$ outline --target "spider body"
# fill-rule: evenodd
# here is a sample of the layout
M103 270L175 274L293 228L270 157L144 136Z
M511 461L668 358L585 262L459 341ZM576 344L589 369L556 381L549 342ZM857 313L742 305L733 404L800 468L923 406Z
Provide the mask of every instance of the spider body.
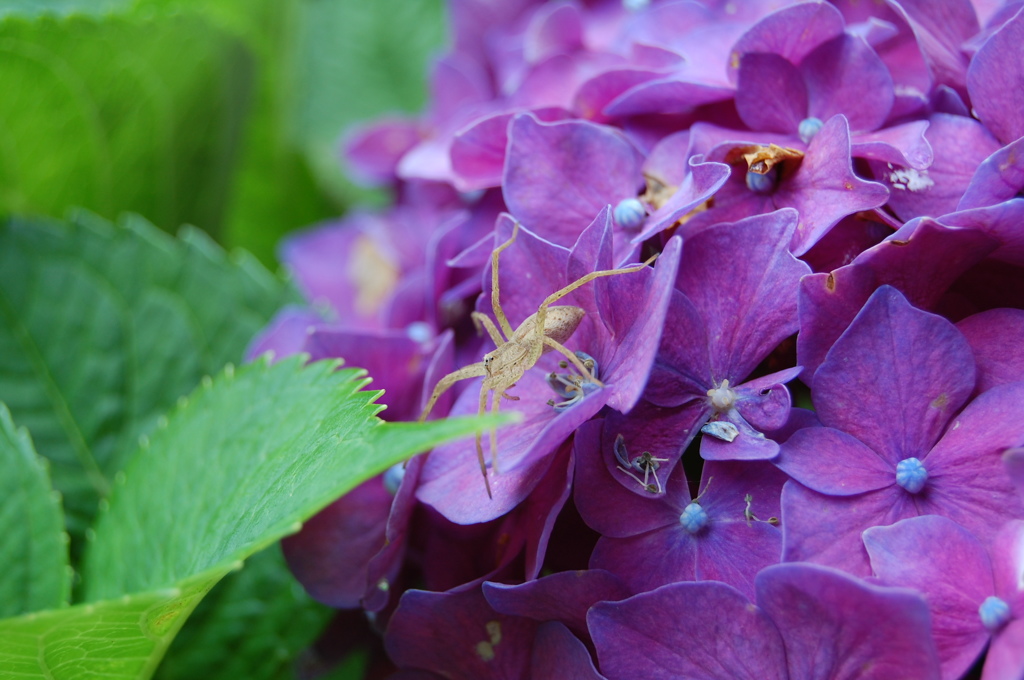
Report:
M643 264L625 268L591 272L547 297L540 305L538 309L513 330L501 308L499 296L499 255L516 240L519 225L515 222L511 237L492 252L492 306L497 324L484 314L474 311L471 316L478 329L484 329L495 343L495 349L485 354L482 361L458 369L439 380L419 420L425 420L439 397L456 382L475 377L483 377L480 393L478 413L482 416L488 409L488 395L494 393L490 406L491 413L498 413L501 398L517 401L519 397L507 393L529 369L535 366L542 354L553 349L560 353L579 370L584 379L599 386L604 386L587 368L579 358L562 344L571 337L581 323L585 313L582 308L568 305L552 306L559 300L595 278L638 271L652 262L654 257ZM482 445L482 434L476 436L477 457L488 495L492 497ZM497 454L496 431L492 429L490 433L491 465L497 473Z

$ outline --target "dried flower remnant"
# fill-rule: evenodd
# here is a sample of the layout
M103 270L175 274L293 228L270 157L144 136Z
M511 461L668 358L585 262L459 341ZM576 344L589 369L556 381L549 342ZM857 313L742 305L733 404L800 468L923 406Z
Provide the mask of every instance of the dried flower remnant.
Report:
M616 459L619 463L618 469L640 484L646 490L655 494L663 494L663 486L657 474L661 463L668 462L669 459L656 457L648 451L644 451L639 455L631 459L626 448L623 435L619 434L616 438L613 449ZM642 474L643 480L637 475ZM653 479L653 483L649 480Z

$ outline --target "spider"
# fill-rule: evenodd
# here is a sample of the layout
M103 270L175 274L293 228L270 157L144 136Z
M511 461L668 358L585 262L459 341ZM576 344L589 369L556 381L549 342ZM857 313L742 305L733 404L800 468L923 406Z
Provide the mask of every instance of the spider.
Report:
M584 276L548 296L540 305L535 313L529 316L514 331L502 310L499 298L499 255L517 239L519 225L516 221L510 238L492 252L492 283L491 302L497 324L481 312L473 312L471 316L478 330L485 329L497 347L483 356L483 360L454 371L439 380L419 420L424 422L438 398L456 382L475 377L484 377L480 392L478 414L483 415L487 410L488 395L493 392L495 396L491 400L491 413L499 412L500 396L513 401L520 398L507 393L527 371L535 365L542 354L554 348L579 370L584 379L602 387L603 385L577 356L563 345L573 334L581 322L585 313L583 309L575 306L551 306L557 301L596 278L639 271L653 262L657 254L642 264L625 268L595 271ZM492 498L482 446L482 433L477 432L475 442L478 460L488 496ZM497 458L496 429L490 429L490 446L492 466L498 473Z

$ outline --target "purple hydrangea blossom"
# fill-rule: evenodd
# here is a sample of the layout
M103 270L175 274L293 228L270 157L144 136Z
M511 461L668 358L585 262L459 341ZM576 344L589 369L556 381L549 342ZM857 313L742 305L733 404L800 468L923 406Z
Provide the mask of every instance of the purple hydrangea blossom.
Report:
M679 242L666 248L654 269L597 279L565 299L587 311L583 321L566 346L571 350L581 350L594 359L604 388L578 392L579 400L562 408L550 403L563 397L550 386L546 374L565 372L552 352L517 383L518 410L526 415L522 423L502 429L500 471L491 475L492 498L488 498L471 441L448 444L433 451L426 465L418 494L420 500L435 507L453 522L466 523L488 521L509 511L525 497L548 465L550 453L581 424L606 405L626 412L638 401L653 360L678 263ZM571 252L519 228L518 240L502 254L499 271L502 308L514 327L536 311L543 298L589 272L612 268L612 223L607 207L582 234ZM478 409L480 381L472 381L453 408L452 414L474 413ZM505 242L512 232L512 220L500 221L495 242ZM527 286L517 273L527 271L532 273Z
M1019 644L1024 626L1024 586L1018 577L1024 567L1019 549L1024 543L1024 521L1011 521L995 535L989 552L984 544L955 522L939 516L929 515L903 520L892 526L871 528L864 532L864 542L870 556L872 571L883 583L913 588L923 593L931 611L932 634L937 643L943 678L960 678L987 645L991 645L990 660L985 666L982 678L1019 677L1024 673L1024 649Z
M975 363L969 346L961 333L945 319L914 309L897 290L885 285L875 292L816 372L812 386L816 411L824 427L799 430L784 443L777 465L797 481L789 482L782 494L786 560L811 560L867 576L867 557L860 544L860 533L871 527L889 525L902 518L933 514L952 518L985 542L1004 521L1024 516L1024 506L1014 491L998 456L1003 450L1024 444L1024 383L1010 383L987 391L968 403L975 386Z
M420 116L388 117L349 136L343 153L361 181L388 185L396 203L292 236L280 256L311 308L284 310L248 352L338 357L369 370L388 419L415 420L439 377L481 360L489 339L474 332L471 311L492 315L491 255L520 222L518 237L500 256L499 299L513 327L537 311L541 299L585 274L659 256L653 267L593 281L559 302L582 307L585 318L565 344L593 373L593 382L553 351L524 373L499 407L521 413L521 423L499 429L486 492L472 439L443 446L342 498L285 543L289 562L310 593L336 607L362 607L385 634L395 678L486 677L941 677L960 678L980 653L984 679L1020 675L1024 645L1019 580L1024 511L1024 233L1021 3L913 0L743 3L721 0L450 0L452 47L433 64L429 106ZM479 412L480 380L464 380L439 399L430 417Z
M911 590L873 586L830 569L800 564L785 564L765 568L756 578L756 606L734 588L717 582L674 583L620 602L595 605L588 616L602 670L610 680L640 677L656 679L694 678L732 680L744 678L790 680L886 678L930 679L939 677L936 648L929 634L929 614L923 598Z

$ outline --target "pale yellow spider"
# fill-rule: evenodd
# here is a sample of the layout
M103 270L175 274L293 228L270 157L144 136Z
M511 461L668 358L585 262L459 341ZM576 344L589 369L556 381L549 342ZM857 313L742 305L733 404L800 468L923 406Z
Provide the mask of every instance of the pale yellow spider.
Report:
M492 252L492 282L491 303L498 326L484 314L474 311L471 316L478 329L483 326L497 347L483 356L483 360L454 371L439 380L419 420L424 422L438 398L456 382L475 377L484 377L480 393L478 414L483 415L487 409L488 393L494 393L491 403L491 412L497 414L501 397L514 401L519 398L506 393L526 372L535 365L543 353L555 349L577 368L584 379L599 386L603 386L577 356L563 345L577 329L585 313L582 308L574 306L550 306L555 302L596 278L639 271L655 260L656 255L642 264L620 269L602 270L590 273L550 295L541 303L537 311L528 317L514 331L502 310L499 299L499 255L516 240L519 226L517 222L509 239ZM484 479L488 497L492 497L482 446L482 433L477 433L475 441L479 465ZM490 431L491 460L494 470L498 473L497 458L496 429Z

